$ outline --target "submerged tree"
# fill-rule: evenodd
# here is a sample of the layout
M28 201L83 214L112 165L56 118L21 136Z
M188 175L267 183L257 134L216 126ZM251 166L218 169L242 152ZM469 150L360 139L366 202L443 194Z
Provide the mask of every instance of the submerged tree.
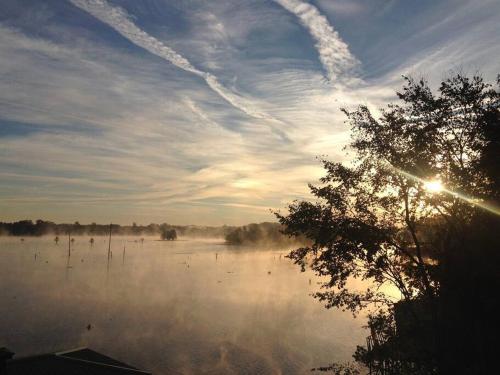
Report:
M177 234L175 229L169 229L165 227L161 229L161 239L164 240L176 240L177 238Z
M319 186L309 185L315 201L296 201L289 205L287 215L277 214L288 235L304 235L312 244L295 250L288 256L303 268L310 267L318 274L329 279L315 296L328 307L338 307L356 313L365 308L372 308L369 324L372 333L368 348L359 347L355 358L390 373L450 373L458 369L468 368L470 373L483 373L489 348L488 333L477 325L491 300L487 296L499 282L497 266L491 266L499 259L497 234L500 229L498 204L500 195L500 93L478 76L468 78L460 74L443 81L436 96L424 80L418 81L405 77L406 83L399 95L400 103L388 105L377 120L365 105L353 111L343 110L352 129L353 138L348 148L354 152L354 160L348 165L322 159L326 173ZM481 337L481 353L473 347L467 363L454 359L458 352L471 349L473 336ZM475 287L487 288L480 295L485 298L477 300L455 291L464 290L471 292ZM482 312L466 316L454 310L468 304ZM351 288L351 279L362 279L372 286L362 290ZM387 286L395 287L401 296L387 293ZM463 344L460 350L454 340Z

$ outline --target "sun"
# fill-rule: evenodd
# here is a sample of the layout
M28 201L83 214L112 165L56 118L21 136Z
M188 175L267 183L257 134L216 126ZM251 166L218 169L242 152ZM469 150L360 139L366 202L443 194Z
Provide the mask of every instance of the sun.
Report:
M424 182L424 189L431 193L438 193L442 191L443 191L444 188L441 182L442 181L436 180L430 180L432 181L428 181Z

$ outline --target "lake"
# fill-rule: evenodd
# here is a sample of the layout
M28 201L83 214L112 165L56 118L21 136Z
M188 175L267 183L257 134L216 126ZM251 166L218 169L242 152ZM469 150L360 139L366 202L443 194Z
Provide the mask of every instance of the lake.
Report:
M327 310L309 294L319 289L318 279L308 272L303 273L285 257L286 249L264 249L223 245L222 240L181 240L169 242L146 237L143 244L134 237L112 238L112 260L107 264L108 239L96 236L94 246L89 245L89 237L77 237L68 260L68 238L62 236L57 246L51 237L32 238L0 237L0 346L6 346L20 356L86 346L137 367L158 374L309 374L311 368L350 359L356 345L364 343L367 332L361 328L365 320L337 310Z

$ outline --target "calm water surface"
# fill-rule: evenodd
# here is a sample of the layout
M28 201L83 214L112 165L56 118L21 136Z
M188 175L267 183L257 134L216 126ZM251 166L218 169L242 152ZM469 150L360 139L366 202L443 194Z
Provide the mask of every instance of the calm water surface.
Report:
M63 237L57 246L52 237L30 238L0 237L0 346L7 346L19 356L86 346L156 374L306 374L311 368L339 360L349 360L356 345L364 342L363 320L336 310L328 310L308 295L318 289L317 280L311 273L303 273L284 257L286 249L256 249L226 246L217 241L201 240L158 241L147 237L143 245L132 237L112 239L112 261L107 265L107 239L99 236L91 248L88 237L77 237L69 260L67 239Z

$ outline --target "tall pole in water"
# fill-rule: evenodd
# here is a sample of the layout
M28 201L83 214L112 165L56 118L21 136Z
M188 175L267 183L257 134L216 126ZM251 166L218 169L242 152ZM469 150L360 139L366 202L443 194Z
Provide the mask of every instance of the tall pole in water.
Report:
M109 265L111 253L111 239L112 227L112 223L110 223L109 232L108 252L107 262L106 273L106 282L107 284L109 273Z
M68 252L67 263L65 273L66 280L68 280L69 265L70 261L71 249L71 228L69 228L68 231Z
M111 251L110 247L111 241L112 228L112 224L110 224L109 231L109 235L108 252L108 262L109 262Z
M68 233L68 258L70 257L71 253L71 231L69 228Z

